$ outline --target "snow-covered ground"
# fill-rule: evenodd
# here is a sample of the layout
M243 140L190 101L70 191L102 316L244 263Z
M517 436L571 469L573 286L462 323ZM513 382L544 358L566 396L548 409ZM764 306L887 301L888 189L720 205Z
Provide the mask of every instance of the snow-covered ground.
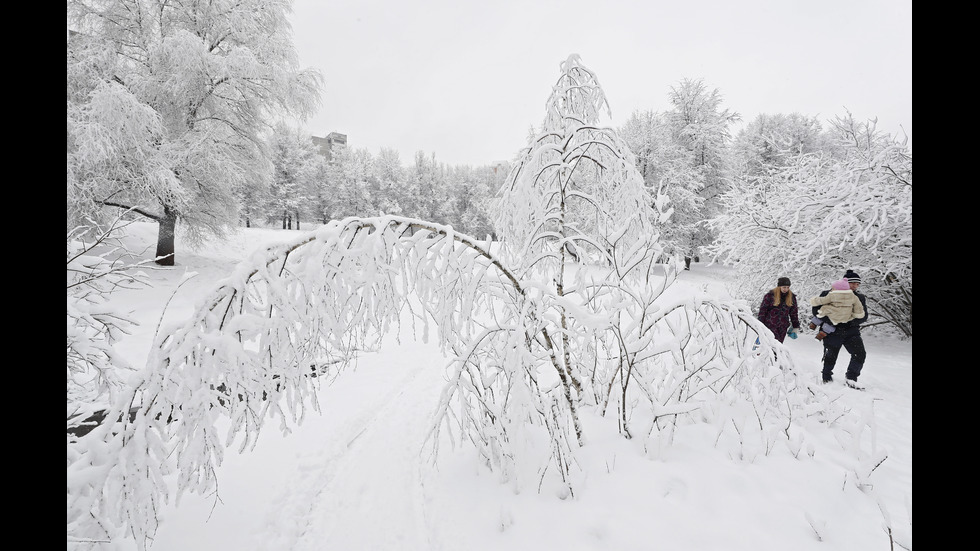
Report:
M864 334L869 357L860 381L869 387L862 393L839 384L818 385L821 346L810 331L787 343L797 369L811 378L822 399L845 405L851 412L795 451L781 441L778 450L763 451L719 445L719 432L710 427L681 431L671 447L656 449L593 428L615 420L583 418L587 434L595 434L580 454L580 468L588 475L572 497L563 498L548 486L518 491L481 466L470 447L443 448L434 464L423 444L444 381L446 359L434 345L414 341L409 334L389 338L379 352L365 355L319 394L321 410L287 436L266 427L253 450L230 447L219 472L215 495L186 494L163 510L152 550L398 550L689 550L889 550L888 526L898 548L911 548L912 463L912 344L868 330ZM252 249L297 233L289 230L250 229L192 252L178 241L177 266L148 272L155 287L119 296L142 324L119 348L136 366L142 365L165 304L168 324L189 315L198 299ZM729 268L695 263L691 271L682 273L673 292L703 291L728 299ZM156 226L137 223L129 230L152 251ZM805 300L819 289L793 289ZM842 380L847 358L842 352L837 372ZM186 273L197 275L177 287Z

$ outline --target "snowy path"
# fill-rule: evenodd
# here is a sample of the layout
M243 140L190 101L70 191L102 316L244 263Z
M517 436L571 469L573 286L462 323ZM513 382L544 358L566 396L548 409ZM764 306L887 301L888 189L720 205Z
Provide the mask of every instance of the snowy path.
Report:
M358 405L339 412L336 405L325 405L325 415L338 424L335 428L324 427L323 447L300 458L298 468L277 499L281 506L273 506L275 517L269 527L268 541L261 542L256 549L320 550L325 549L396 549L408 551L441 548L429 540L426 517L421 452L433 406L437 401L443 382L443 364L395 364L403 349L383 353L384 357L373 359L370 369L361 369L349 375L359 378L360 384L337 405L352 400Z
M381 352L370 354L319 392L321 413L311 412L301 426L284 436L278 430L278 421L267 422L254 450L237 453L237 447L230 447L221 467L217 495L184 494L178 507L165 512L153 549L190 551L220 549L263 550L352 550L395 549L407 551L441 549L426 518L423 474L429 465L420 455L435 404L444 385L445 359L432 344L411 343L385 346Z

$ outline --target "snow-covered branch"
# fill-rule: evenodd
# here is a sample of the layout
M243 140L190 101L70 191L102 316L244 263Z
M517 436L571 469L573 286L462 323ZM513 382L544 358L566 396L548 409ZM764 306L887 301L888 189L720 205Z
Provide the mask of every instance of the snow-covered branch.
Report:
M796 155L781 165L771 165L768 170L737 180L725 198L726 213L711 222L720 234L711 251L717 258L735 263L743 288L737 292L745 298L757 296L772 286L774 274L793 275L798 288L808 287L814 295L850 267L862 274L865 284L861 289L875 307L872 314L889 320L905 334L911 336L912 245L912 157L902 145L875 132L873 126L860 124L850 119L839 119L833 127L838 140L827 150Z

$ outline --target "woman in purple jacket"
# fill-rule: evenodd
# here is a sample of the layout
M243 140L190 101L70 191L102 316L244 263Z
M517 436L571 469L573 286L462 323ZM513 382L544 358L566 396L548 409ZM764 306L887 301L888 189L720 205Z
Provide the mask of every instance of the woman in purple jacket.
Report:
M765 294L759 309L758 318L766 327L770 329L778 341L782 343L788 332L793 334L793 339L800 328L798 313L798 302L796 296L790 291L790 281L788 277L780 277L775 288Z

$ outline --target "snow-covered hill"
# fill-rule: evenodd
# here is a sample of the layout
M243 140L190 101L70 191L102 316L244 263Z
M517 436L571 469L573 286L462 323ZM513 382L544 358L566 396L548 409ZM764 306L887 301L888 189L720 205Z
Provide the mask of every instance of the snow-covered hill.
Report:
M423 444L445 377L446 359L435 346L414 340L408 331L389 339L379 352L366 355L319 393L321 411L287 436L265 429L254 449L241 451L231 446L218 474L218 492L213 496L185 495L165 508L152 550L444 550L719 550L889 550L889 525L898 544L911 549L912 460L912 343L867 334L868 360L861 380L869 387L864 393L838 385L817 386L821 348L810 332L787 344L797 369L812 381L823 399L845 405L850 412L832 430L814 431L826 439L802 443L795 451L781 441L771 450L743 447L738 454L718 443L720 427L680 432L672 447L645 450L640 441L602 436L588 440L577 467L589 474L574 496L563 499L545 483L540 492L524 489L518 492L482 466L470 447L444 448L434 462ZM193 252L178 243L177 266L147 272L154 288L117 295L143 324L120 348L134 365L143 365L153 332L190 314L196 301L252 249L296 234L289 230L246 229L225 242L214 241ZM681 275L672 292L705 292L727 299L728 268L696 264ZM152 251L155 226L136 224L129 230ZM587 434L616 434L588 429L616 420L585 417Z

